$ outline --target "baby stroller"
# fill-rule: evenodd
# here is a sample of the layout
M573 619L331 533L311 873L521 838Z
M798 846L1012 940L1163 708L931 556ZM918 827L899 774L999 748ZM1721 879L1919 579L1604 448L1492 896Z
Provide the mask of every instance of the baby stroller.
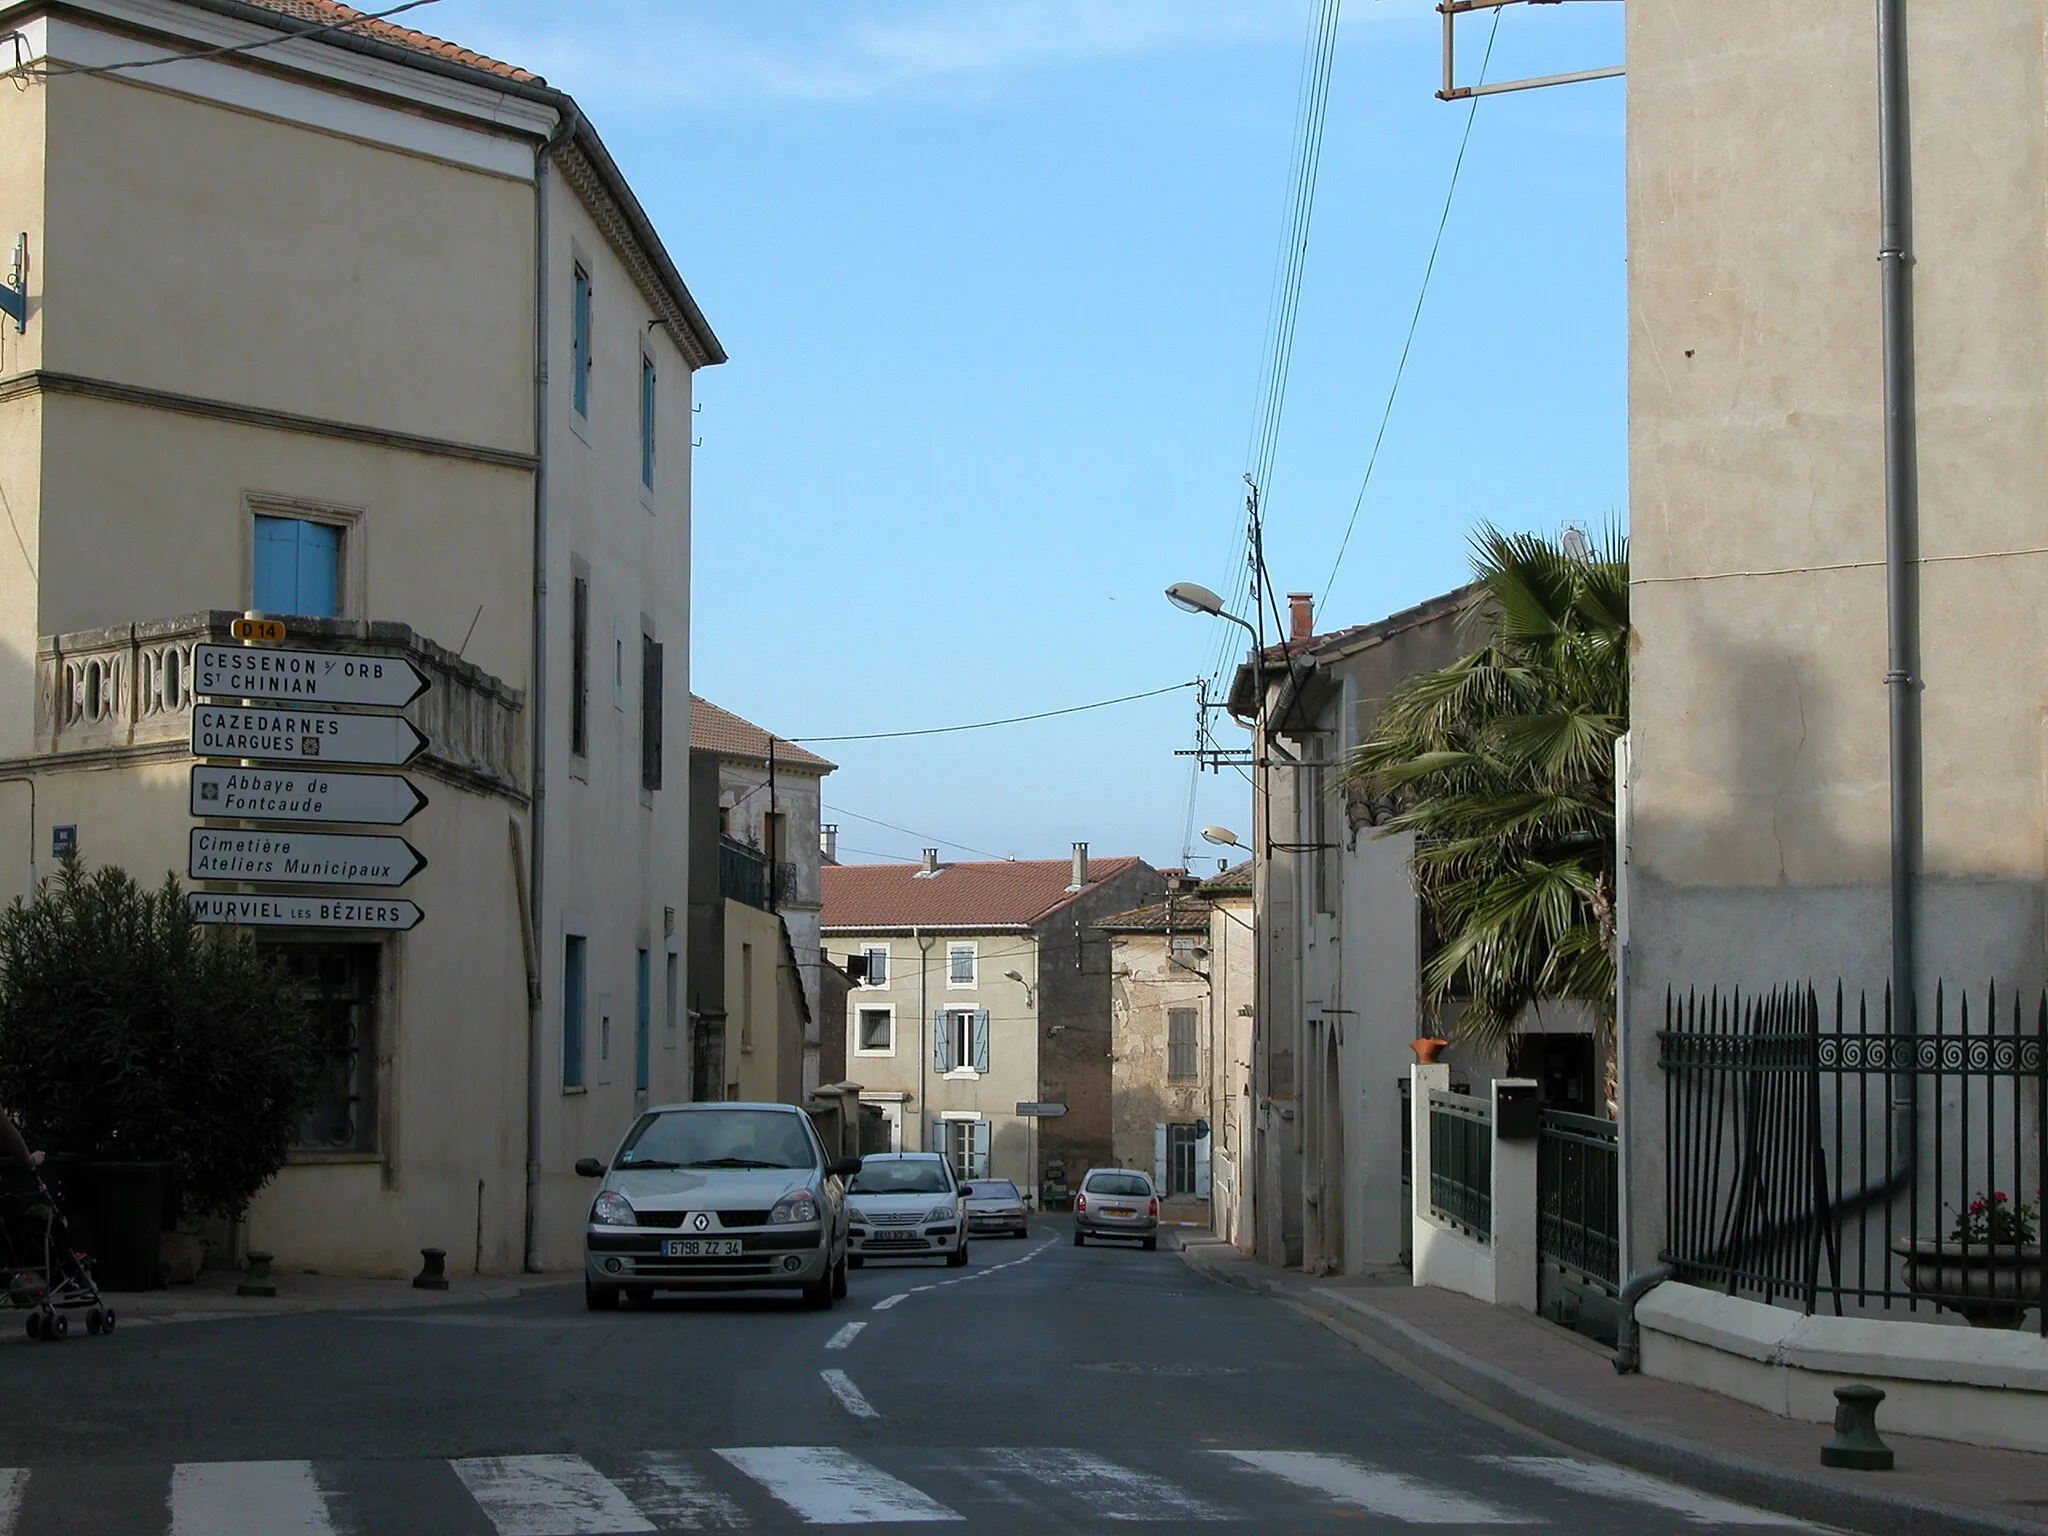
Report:
M58 1343L69 1331L68 1311L85 1309L85 1330L91 1334L112 1333L116 1314L104 1303L92 1275L90 1257L76 1251L62 1208L37 1172L11 1167L0 1170L0 1280L6 1285L0 1304L26 1312L29 1338Z

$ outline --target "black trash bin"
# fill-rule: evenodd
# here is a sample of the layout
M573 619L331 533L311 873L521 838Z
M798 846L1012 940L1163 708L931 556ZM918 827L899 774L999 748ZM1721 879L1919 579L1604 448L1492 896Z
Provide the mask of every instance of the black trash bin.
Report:
M101 1288L116 1291L139 1291L163 1288L161 1245L165 1187L171 1167L167 1162L90 1162L81 1170L94 1244L92 1251L95 1279Z

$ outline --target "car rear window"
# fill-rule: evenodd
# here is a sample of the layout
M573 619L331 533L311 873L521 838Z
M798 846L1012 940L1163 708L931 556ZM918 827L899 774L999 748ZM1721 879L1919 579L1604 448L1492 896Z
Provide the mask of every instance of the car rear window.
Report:
M964 1187L968 1198L1001 1199L1019 1199L1019 1193L1015 1185L1007 1180L986 1180L972 1183Z
M1092 1175L1085 1183L1084 1190L1088 1193L1120 1196L1149 1197L1152 1191L1148 1181L1140 1174L1111 1172Z

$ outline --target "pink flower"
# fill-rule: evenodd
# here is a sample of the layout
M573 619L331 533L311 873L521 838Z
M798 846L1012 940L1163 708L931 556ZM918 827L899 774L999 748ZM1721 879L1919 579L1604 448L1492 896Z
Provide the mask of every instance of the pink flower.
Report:
M1986 1204L1981 1198L1972 1202L1969 1208L1970 1214L1982 1214L1986 1208Z
M1991 1197L1993 1203L1998 1204L2005 1203L2008 1198L2007 1194L2002 1191L1994 1191Z

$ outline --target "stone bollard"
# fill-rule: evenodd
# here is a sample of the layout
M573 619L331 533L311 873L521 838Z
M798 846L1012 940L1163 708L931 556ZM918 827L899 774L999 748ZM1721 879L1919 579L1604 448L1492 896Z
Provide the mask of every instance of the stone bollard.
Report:
M451 1285L445 1273L445 1251L437 1247L426 1247L421 1250L423 1266L419 1274L411 1281L413 1288L433 1290L447 1290Z
M1821 1448L1820 1458L1823 1465L1858 1470L1893 1470L1895 1453L1879 1437L1875 1422L1876 1410L1887 1394L1882 1390L1865 1384L1852 1384L1834 1389L1838 1404L1834 1421L1835 1433Z
M250 1251L247 1255L248 1270L236 1287L238 1296L247 1297L274 1297L279 1293L270 1268L275 1255L264 1251Z

